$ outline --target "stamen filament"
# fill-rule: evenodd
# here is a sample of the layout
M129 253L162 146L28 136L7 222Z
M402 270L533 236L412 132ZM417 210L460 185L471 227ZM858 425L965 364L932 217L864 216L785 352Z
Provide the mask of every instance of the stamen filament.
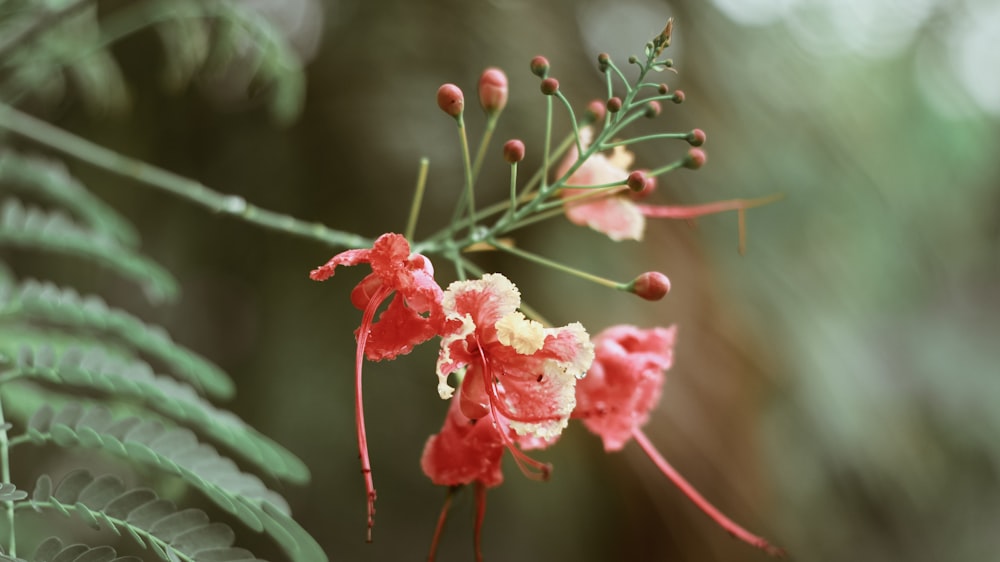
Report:
M358 335L356 355L356 370L355 391L356 421L359 455L366 486L367 498L367 542L372 542L372 530L374 523L376 492L374 486L371 466L368 449L364 418L362 390L362 370L365 349L375 314L380 305L391 293L393 289L387 286L382 286L375 292L365 309Z
M485 516L486 508L486 488L482 483L477 481L475 484L475 492L476 514L474 529L474 546L476 558L476 562L483 562L483 557L481 547L482 528Z
M640 429L636 427L632 434L638 444L665 476L669 479L700 509L732 536L775 557L786 557L784 549L771 545L765 538L752 534L728 518L710 503L664 459Z
M698 205L683 206L679 205L638 205L639 211L646 216L656 218L664 218L688 220L702 216L736 210L738 217L738 246L740 255L745 254L746 248L746 235L745 212L748 209L765 205L782 199L784 194L778 194L755 199L733 199Z
M436 550L443 532L454 494L460 486L450 486L447 491L446 497L436 525L428 555L427 562L434 562L436 555Z

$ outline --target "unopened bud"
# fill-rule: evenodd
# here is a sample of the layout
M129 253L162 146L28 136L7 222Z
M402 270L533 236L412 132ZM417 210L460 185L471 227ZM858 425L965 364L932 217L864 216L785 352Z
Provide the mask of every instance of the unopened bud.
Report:
M506 74L499 68L492 67L486 69L482 74L479 81L478 88L479 97L481 105L486 113L492 115L503 110L507 103L508 99L508 82Z
M628 60L629 64L635 64L638 62L638 58L636 56L632 55L633 56L629 56Z
M531 60L530 65L531 72L537 76L543 78L547 77L550 66L548 60L543 56L536 56Z
M437 93L437 102L442 111L456 119L462 114L464 107L464 95L461 89L455 85L449 83L441 86Z
M626 184L631 191L635 192L639 192L643 190L646 184L646 174L641 171L634 171L627 177Z
M557 79L553 78L545 78L541 83L540 87L543 94L548 95L553 95L557 93L559 89L559 83Z
M661 113L662 108L659 102L654 100L649 102L646 106L644 115L648 118L653 118L657 116Z
M706 140L706 135L704 131L700 129L693 129L687 136L687 140L691 146L698 147L702 146Z
M601 72L605 72L608 70L610 63L610 55L607 53L600 53L598 56L598 67Z
M631 198L635 200L639 200L647 197L657 188L657 181L655 177L647 175L645 171L642 171L644 176L645 181L642 187L637 191L630 193Z
M606 108L605 104L599 100L593 100L588 105L584 114L583 119L585 123L592 123L604 119L606 112Z
M707 158L705 152L698 148L691 148L689 151L684 161L684 167L691 169L700 169L705 163Z
M666 275L659 272L646 272L635 278L628 286L629 291L646 300L653 301L661 300L670 291L670 282Z
M612 113L618 113L622 108L623 104L622 100L618 97L611 97L607 102L606 106L608 111Z
M667 94L669 90L669 86L665 83L661 83L658 87L658 92L662 95L663 95Z
M676 104L684 103L685 99L685 93L681 90L676 90L673 95L672 101Z
M525 145L521 140L513 139L506 142L503 147L503 154L505 161L511 164L519 162L525 157Z

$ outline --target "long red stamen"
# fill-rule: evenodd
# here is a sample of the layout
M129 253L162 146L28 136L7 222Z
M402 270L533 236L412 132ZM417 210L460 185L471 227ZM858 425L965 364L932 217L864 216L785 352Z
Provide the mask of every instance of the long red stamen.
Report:
M362 391L362 368L364 360L364 352L376 311L392 291L392 287L381 287L372 296L364 311L362 321L357 338L355 396L356 414L359 454L367 492L367 542L372 542L372 530L374 522L376 492L374 486L365 428Z
M436 550L443 532L454 494L459 486L451 486L448 489L444 504L438 519L427 559L428 562L434 562L436 554Z
M492 416L505 447L509 450L522 473L529 478L537 480L547 480L551 474L552 466L533 459L517 448L508 435L508 429L502 422L496 405L501 402L496 390L496 385L481 347L478 351L481 359L482 371L484 379L484 385L487 391Z
M784 549L771 545L766 539L752 534L728 518L712 505L664 459L640 429L636 428L631 433L643 450L662 472L700 509L732 536L775 557L785 557L786 553Z
M481 550L481 533L486 511L486 487L478 480L475 484L476 517L474 527L474 547L477 562L483 562L483 558Z
M702 216L736 210L738 215L739 239L739 250L741 254L745 253L746 243L745 212L748 209L768 204L784 198L782 194L776 194L767 197L752 199L734 199L699 205L684 206L666 205L636 205L642 214L649 217L658 218L684 219L689 220Z

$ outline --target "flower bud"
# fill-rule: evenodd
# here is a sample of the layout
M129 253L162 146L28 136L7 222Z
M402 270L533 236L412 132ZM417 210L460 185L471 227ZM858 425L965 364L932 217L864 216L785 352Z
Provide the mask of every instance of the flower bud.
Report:
M647 175L647 171L643 170L644 183L639 190L635 191L629 193L631 199L636 200L640 200L649 196L657 188L657 181L656 177Z
M700 169L705 163L707 158L705 152L698 148L691 148L689 151L684 161L684 167L691 169Z
M633 56L629 56L628 60L629 64L636 64L638 63L638 59L636 56L632 55Z
M670 282L666 275L659 272L646 272L635 278L628 286L629 291L646 300L653 301L657 301L663 298L670 290Z
M442 111L456 119L460 117L464 108L464 95L461 89L455 85L449 83L441 86L437 93L437 102Z
M608 100L606 105L608 111L612 113L616 113L622 109L623 104L622 100L618 97L613 97Z
M667 94L669 90L669 86L665 83L661 83L660 85L659 83L658 90L659 94L663 95Z
M506 142L503 147L503 154L505 161L511 164L519 162L525 157L525 145L521 140L513 139Z
M657 116L661 113L662 108L659 102L654 100L649 102L646 106L644 115L648 118L653 118Z
M635 192L639 192L643 190L646 184L646 174L641 171L634 171L627 177L626 184L631 191Z
M598 67L601 72L605 72L608 70L610 63L610 55L607 53L600 53L598 56Z
M553 78L545 78L541 83L541 90L543 94L548 95L553 95L557 93L559 88L559 83L557 79Z
M604 119L606 112L606 108L605 104L599 100L593 100L588 105L584 113L583 122L589 124Z
M536 56L531 60L530 65L531 72L537 76L543 78L547 77L550 66L549 61L543 56Z
M481 105L488 115L492 115L498 113L504 109L508 100L508 82L506 74L499 68L492 67L486 69L482 74L479 81L478 88L479 97Z
M681 90L676 90L673 95L672 99L675 104L679 104L685 102L685 93Z
M687 140L691 146L698 147L702 146L706 140L706 135L703 130L699 129L693 129L687 136Z

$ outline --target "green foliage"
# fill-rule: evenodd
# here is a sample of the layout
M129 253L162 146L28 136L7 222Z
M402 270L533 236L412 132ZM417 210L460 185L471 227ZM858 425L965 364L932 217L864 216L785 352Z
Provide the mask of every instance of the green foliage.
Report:
M180 287L169 272L142 252L136 227L93 194L60 160L10 147L8 137L0 136L0 249L16 248L19 252L0 254L0 538L0 561L53 562L130 562L139 558L117 555L116 544L68 544L58 535L60 514L113 534L166 561L257 561L250 551L234 546L237 534L226 522L211 521L205 512L177 504L188 490L196 490L241 526L268 536L295 562L323 562L327 558L315 541L292 519L286 500L250 470L256 470L269 480L305 484L311 475L301 460L233 414L208 400L231 398L236 390L230 377L214 363L174 341L167 331L107 302L100 294L83 294L72 286L73 271L107 271L137 286L153 305L176 299ZM176 91L196 80L212 80L238 66L255 88L268 90L272 110L282 121L295 117L304 92L300 61L274 26L242 2L138 1L98 7L96 2L57 0L42 2L0 0L0 112L26 100L59 102L72 90L94 112L127 110L130 98L125 77L110 48L116 41L151 28L163 44L166 86ZM82 456L64 454L81 448L99 451L133 469L133 477L94 476ZM18 277L23 257L67 265L60 283ZM19 463L21 448L41 447L66 474L59 481ZM38 519L22 522L22 512L42 513L47 537L38 544L18 545L14 538ZM12 474L33 473L34 489L10 478Z

